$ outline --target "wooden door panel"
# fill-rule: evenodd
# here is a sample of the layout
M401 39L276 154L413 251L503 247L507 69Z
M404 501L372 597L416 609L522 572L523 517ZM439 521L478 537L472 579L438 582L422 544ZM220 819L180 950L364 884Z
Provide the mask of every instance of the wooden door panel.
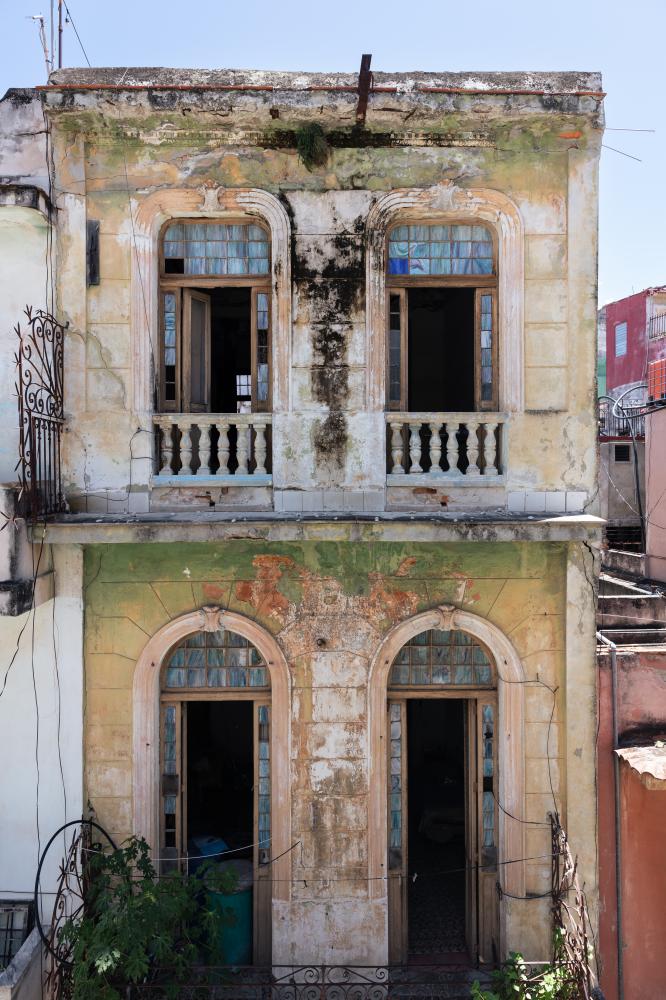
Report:
M476 701L470 699L465 702L465 861L466 868L465 885L465 936L467 948L472 962L476 963L478 955L477 909L477 872L476 868L478 855L477 839L477 747L478 743L477 732Z
M210 410L211 358L211 308L209 295L190 289L183 289L183 395L185 412L206 412Z
M389 700L387 724L388 732L388 876L389 962L399 964L406 962L408 955L408 896L407 789L407 729L406 702L402 700Z

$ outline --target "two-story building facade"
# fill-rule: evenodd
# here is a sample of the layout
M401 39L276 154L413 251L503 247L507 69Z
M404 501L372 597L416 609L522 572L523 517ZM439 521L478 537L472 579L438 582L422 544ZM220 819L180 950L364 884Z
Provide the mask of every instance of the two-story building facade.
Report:
M356 75L94 69L57 71L46 86L5 101L6 118L47 122L46 179L31 179L48 199L50 310L64 324L62 482L68 509L32 524L32 540L56 569L48 599L70 601L67 631L58 633L60 672L81 707L71 733L70 801L89 805L114 838L143 834L164 870L187 865L213 847L240 851L253 886L252 951L255 962L383 964L452 953L489 964L515 949L534 959L549 957L550 812L562 816L594 914L597 881L595 820L595 589L600 528L597 512L596 319L597 164L603 126L601 81L597 74L375 74L364 101ZM26 144L24 137L2 167L15 186L27 187ZM3 329L3 359L9 364L17 338ZM44 307L44 287L33 287L29 305Z

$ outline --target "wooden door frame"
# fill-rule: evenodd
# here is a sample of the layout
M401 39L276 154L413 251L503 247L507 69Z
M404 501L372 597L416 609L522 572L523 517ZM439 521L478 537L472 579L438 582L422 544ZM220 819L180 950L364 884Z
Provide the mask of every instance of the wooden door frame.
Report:
M205 606L166 623L149 639L138 658L134 673L133 694L132 778L133 830L136 835L145 838L157 857L160 825L160 679L163 660L177 642L196 631L215 631L223 627L244 636L259 650L268 667L271 680L271 724L270 743L271 765L271 836L272 856L276 859L271 866L271 906L291 900L291 784L290 780L291 734L290 716L291 678L286 659L278 643L263 627L239 614L213 606Z
M269 707L269 727L272 723L272 707L271 690L267 688L244 690L233 689L209 691L204 687L187 691L162 691L160 698L160 716L166 706L177 706L177 724L176 757L179 781L177 811L176 850L180 869L186 872L188 867L181 864L187 855L188 831L187 827L188 765L187 755L188 751L187 734L188 704L205 702L252 703L253 798L252 834L253 892L252 926L253 938L252 951L254 964L261 965L270 964L271 959L272 903L270 877L271 866L262 873L258 830L259 708L265 706ZM164 812L160 810L159 854L164 856ZM162 739L161 735L160 760L162 753Z
M401 868L399 873L388 872L388 935L390 964L404 964L408 959L409 918L408 899L409 873L409 782L408 778L410 733L407 721L407 701L454 700L462 702L465 715L463 752L465 765L465 811L466 865L470 860L478 869L466 878L465 891L465 909L466 939L468 922L472 925L473 948L467 940L471 962L487 962L491 950L481 937L497 939L497 928L491 927L497 916L495 907L490 921L481 919L480 902L482 894L485 899L488 894L481 891L482 878L478 867L481 863L482 823L481 801L483 785L481 772L483 757L479 747L484 734L478 720L482 704L493 704L497 720L497 687L465 687L461 685L448 688L389 688L387 692L387 713L392 704L400 704L402 719L401 752L402 774L402 848ZM499 834L498 818L499 810L495 805L495 836ZM472 855L468 857L467 841L470 837L474 844ZM474 787L473 798L468 802L467 783ZM390 769L387 768L387 800L390 795ZM390 811L387 806L387 839L390 835ZM387 740L387 754L390 754L390 740ZM473 717L473 731L469 722ZM495 773L495 782L500 777ZM472 912L467 911L471 904Z
M509 865L502 864L506 859L523 859L525 855L525 828L518 818L524 815L525 799L524 751L525 675L521 660L511 642L497 626L483 618L450 605L441 605L398 624L389 631L379 646L370 666L368 716L369 748L368 856L369 895L371 899L387 903L387 828L386 707L388 674L397 652L411 637L429 629L460 629L478 639L490 652L497 667L497 699L499 724L497 730L498 781L497 796L502 805L498 823L498 880L505 892L520 896L525 894L525 862L521 860ZM499 951L502 956L506 950L505 907L499 906Z

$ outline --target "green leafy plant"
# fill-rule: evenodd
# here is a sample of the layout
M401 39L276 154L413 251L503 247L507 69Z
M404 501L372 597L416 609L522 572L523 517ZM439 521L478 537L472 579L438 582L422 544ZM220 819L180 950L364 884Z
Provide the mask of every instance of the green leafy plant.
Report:
M238 889L239 881L238 871L232 864L227 863L221 864L211 861L207 861L197 870L197 876L207 891L228 895L235 893Z
M471 991L471 1000L577 1000L579 995L576 985L572 982L570 969L566 965L562 942L562 933L558 930L555 936L553 962L535 973L530 969L520 953L512 952L507 962L499 969L492 972L491 977L492 982L490 990L482 988L478 980L473 983Z
M317 123L310 123L299 128L296 134L297 152L302 162L309 171L315 166L321 166L326 163L329 153L329 148L323 128Z
M168 970L168 981L163 988L163 996L175 997L194 965L204 962L219 929L221 916L208 907L206 894L200 876L189 877L177 872L159 878L150 858L148 845L144 839L132 838L122 847L109 854L92 853L86 876L88 885L83 915L78 921L65 924L62 935L71 948L72 974L72 1000L120 1000L125 997L127 985L157 979L160 969Z

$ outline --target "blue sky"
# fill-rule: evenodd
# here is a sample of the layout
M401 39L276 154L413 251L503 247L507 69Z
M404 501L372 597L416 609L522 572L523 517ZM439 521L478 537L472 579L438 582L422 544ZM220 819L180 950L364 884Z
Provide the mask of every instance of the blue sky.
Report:
M232 4L221 0L113 0L112 4L86 0L66 0L93 66L174 66L356 71L363 52L372 52L374 70L602 70L606 92L606 144L639 158L642 163L605 148L602 153L601 176L599 295L602 304L650 285L666 283L666 125L664 121L666 3L662 0L604 0L564 0L549 4L528 0L481 0L456 4L440 0L417 0L411 3L373 0L334 0L325 4L310 0L243 0ZM36 26L27 17L36 13L49 14L50 0L0 0L3 28L0 46L0 95L10 86L31 86L45 81L45 70ZM64 66L86 64L71 26L65 25ZM655 133L612 129L655 129Z

